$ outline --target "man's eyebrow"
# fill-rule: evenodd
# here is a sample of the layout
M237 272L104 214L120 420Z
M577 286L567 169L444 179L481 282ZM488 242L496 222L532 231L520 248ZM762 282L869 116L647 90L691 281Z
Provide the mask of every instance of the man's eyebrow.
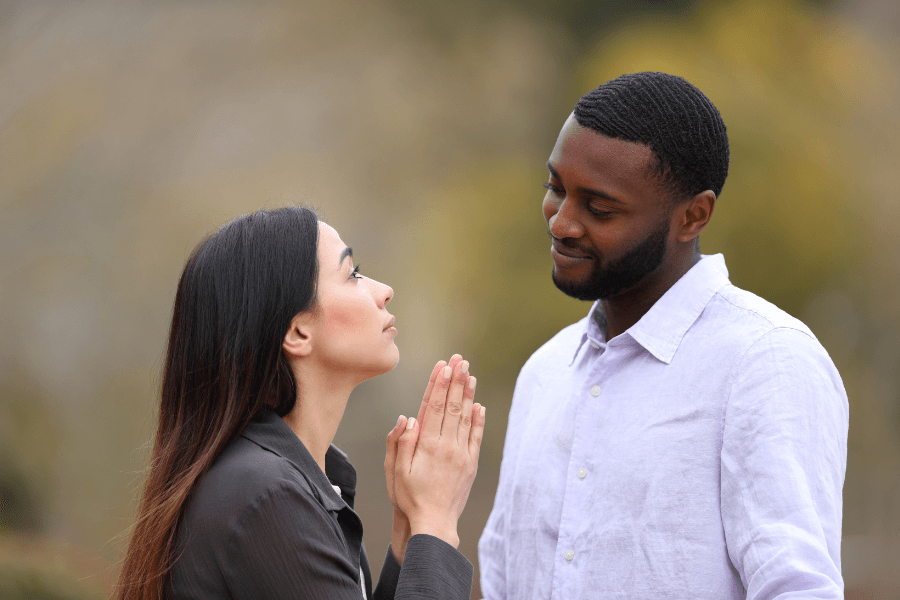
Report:
M595 190L590 188L578 187L578 192L584 195L595 196L624 206L626 203L607 193L599 190ZM561 178L557 172L548 160L547 167L553 177L561 181Z
M343 263L344 259L348 256L352 258L353 254L353 251L351 247L345 247L342 251L340 255L339 266Z

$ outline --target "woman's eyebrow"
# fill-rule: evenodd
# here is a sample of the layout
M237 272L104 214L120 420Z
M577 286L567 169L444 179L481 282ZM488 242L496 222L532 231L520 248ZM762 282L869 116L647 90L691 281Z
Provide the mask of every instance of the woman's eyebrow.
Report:
M344 259L348 256L352 258L353 254L353 251L351 247L345 247L342 251L340 255L339 266L343 263Z

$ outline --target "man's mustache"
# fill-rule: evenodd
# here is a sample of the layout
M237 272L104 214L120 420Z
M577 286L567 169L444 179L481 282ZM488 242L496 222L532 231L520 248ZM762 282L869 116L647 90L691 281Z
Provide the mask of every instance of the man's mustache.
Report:
M560 245L567 249L599 260L599 256L595 250L580 247L563 238L557 238L552 234L548 227L547 232L549 237Z

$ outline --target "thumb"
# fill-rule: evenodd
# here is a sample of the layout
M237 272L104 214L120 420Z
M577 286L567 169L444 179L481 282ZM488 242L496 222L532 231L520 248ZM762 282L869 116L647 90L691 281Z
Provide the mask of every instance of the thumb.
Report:
M393 473L397 452L397 446L398 440L405 427L406 422L406 418L401 415L398 420L395 426L388 435L386 441L386 451L384 468L386 473L391 480L393 479Z
M419 430L417 418L410 418L407 422L406 427L403 431L399 439L395 467L395 471L402 473L409 473L410 471Z

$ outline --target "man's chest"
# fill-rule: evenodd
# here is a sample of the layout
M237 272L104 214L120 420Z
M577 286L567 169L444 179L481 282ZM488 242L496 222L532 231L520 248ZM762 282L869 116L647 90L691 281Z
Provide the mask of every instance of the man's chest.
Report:
M587 356L564 377L551 377L533 388L517 436L516 460L512 501L516 509L535 516L549 532L568 520L583 520L589 515L592 528L624 518L635 518L658 526L677 518L704 518L711 512L717 514L722 430L729 385L728 367L710 364L694 369L677 364L664 364L647 353L637 350L627 353Z

